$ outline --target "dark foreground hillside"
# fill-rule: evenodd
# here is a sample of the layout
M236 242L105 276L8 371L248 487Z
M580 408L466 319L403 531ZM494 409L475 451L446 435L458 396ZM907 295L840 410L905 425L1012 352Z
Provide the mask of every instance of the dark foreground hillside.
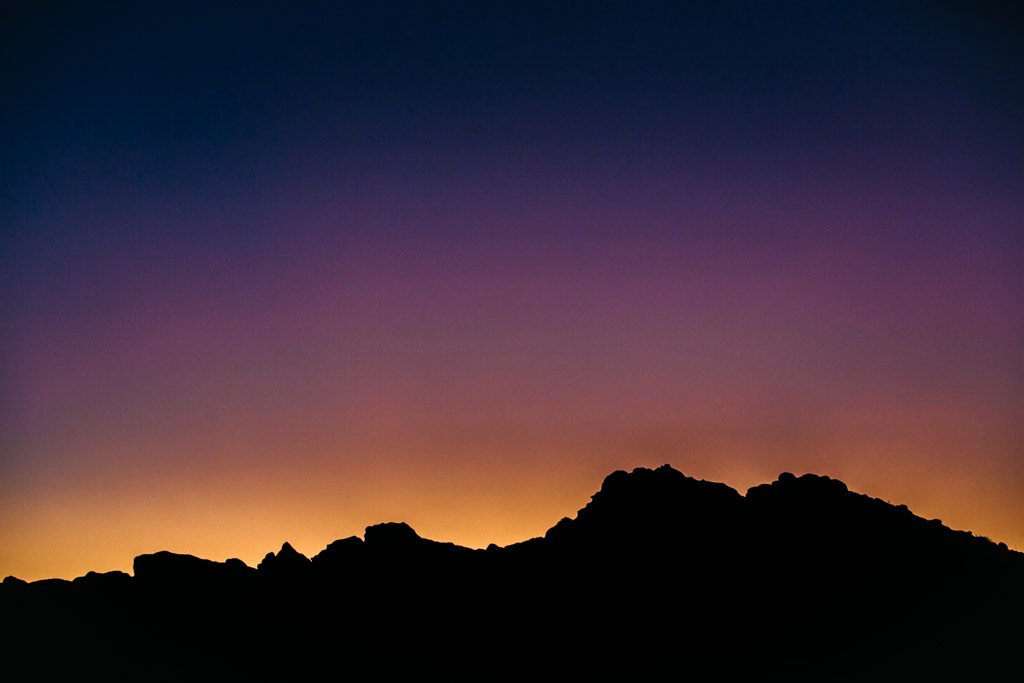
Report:
M473 550L423 539L404 523L369 526L363 538L339 539L309 560L286 544L253 569L236 559L220 563L164 552L136 557L133 577L119 572L29 583L7 578L0 587L0 680L223 680L309 677L314 680L656 679L707 680L1024 680L1024 556L983 539L914 516L909 510L848 491L844 483L824 477L783 475L742 495L725 485L695 480L667 467L613 473L574 520L563 519L542 537L507 547Z

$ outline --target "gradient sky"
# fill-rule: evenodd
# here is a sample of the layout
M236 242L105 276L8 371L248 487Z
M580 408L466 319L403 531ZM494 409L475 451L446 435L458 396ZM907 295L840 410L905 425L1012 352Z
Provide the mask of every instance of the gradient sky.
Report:
M161 549L255 562L286 539L308 554L379 521L406 520L425 536L474 546L523 540L578 510L611 469L664 464L744 490L785 470L836 475L852 487L1024 550L1024 22L993 3L965 2L749 3L391 3L374 11L336 3L110 3L7 4L0 25L3 101L0 110L0 574L32 579L130 567L132 556Z

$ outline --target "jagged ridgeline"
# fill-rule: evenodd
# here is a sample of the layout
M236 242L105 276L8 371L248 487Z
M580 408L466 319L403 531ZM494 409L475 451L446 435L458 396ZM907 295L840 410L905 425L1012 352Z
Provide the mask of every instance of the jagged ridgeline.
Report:
M8 577L0 587L5 671L10 680L167 680L312 675L328 680L640 678L724 679L885 680L1021 680L1020 655L1024 631L1024 556L1001 545L915 516L908 509L849 491L842 482L819 476L785 474L742 495L723 484L694 480L667 466L613 473L575 518L560 520L541 538L481 551L424 539L405 523L371 525L363 536L337 540L310 559L285 544L252 569L237 559L221 563L167 552L138 556L133 573L90 574L70 582L54 580L27 583Z

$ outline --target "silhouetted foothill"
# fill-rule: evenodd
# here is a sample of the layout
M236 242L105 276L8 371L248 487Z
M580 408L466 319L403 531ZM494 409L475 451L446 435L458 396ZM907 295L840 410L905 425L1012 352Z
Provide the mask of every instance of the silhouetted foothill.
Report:
M396 523L383 523L367 527L365 531L365 539L368 546L385 547L399 547L416 543L423 540L409 525L403 522Z
M127 586L131 581L131 576L125 572L115 571L100 573L90 571L86 575L74 579L72 583L76 585L82 585L88 587L94 587L98 589L115 589L123 586Z
M134 577L118 572L28 583L9 576L0 585L0 642L7 644L6 665L16 680L37 669L43 679L124 678L266 677L272 661L288 663L287 677L316 675L341 661L352 678L479 680L481 670L520 680L543 672L555 678L717 678L726 664L732 677L800 680L990 680L1018 668L1017 653L1024 638L1024 555L914 515L906 508L849 491L844 482L815 475L781 474L775 482L750 488L745 497L724 484L696 480L667 466L611 473L576 516L561 519L542 536L508 546L477 550L425 539L405 523L371 524L363 537L335 540L310 560L286 543L253 568L236 559L219 562L164 551L134 558Z
M589 504L579 512L574 523L578 525L604 525L620 527L631 524L635 525L632 531L639 532L650 526L670 526L681 525L697 527L708 522L735 516L744 498L727 485L690 478L666 465L653 470L641 468L629 473L618 471L608 476Z
M169 589L199 589L227 585L234 582L243 580L254 571L239 560L232 560L222 563L203 559L190 555L161 551L156 553L137 556L133 561L134 576L137 581L149 587Z
M331 543L322 551L312 558L312 566L319 571L338 571L352 569L362 558L364 547L363 540L355 536L337 540Z
M259 564L257 568L261 576L277 579L285 578L290 579L297 578L310 569L311 565L310 559L295 550L288 542L284 542L281 548L276 554L272 552L268 553Z

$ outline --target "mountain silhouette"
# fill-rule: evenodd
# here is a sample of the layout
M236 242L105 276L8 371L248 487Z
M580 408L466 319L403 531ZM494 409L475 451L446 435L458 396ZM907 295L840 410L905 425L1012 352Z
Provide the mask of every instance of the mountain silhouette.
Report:
M882 680L1019 680L1024 628L1024 556L1000 544L917 517L906 508L849 491L844 483L823 476L782 474L775 482L751 488L745 496L725 485L691 478L667 466L612 473L584 509L552 526L544 536L507 546L476 550L422 538L404 522L368 526L363 537L344 537L308 559L286 542L253 568L236 559L219 562L164 551L135 558L133 572L90 573L77 579L25 582L10 576L0 584L0 634L4 670L12 680L192 680L313 676L344 680L434 678L466 680L693 677L697 679Z

